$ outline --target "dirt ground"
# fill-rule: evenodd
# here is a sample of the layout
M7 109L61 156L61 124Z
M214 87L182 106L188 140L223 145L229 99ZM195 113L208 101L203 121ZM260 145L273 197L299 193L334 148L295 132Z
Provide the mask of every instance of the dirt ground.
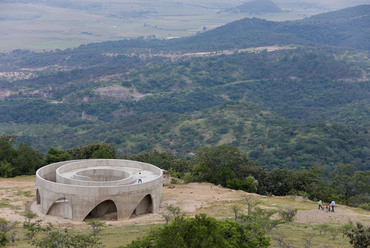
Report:
M178 207L188 216L193 216L198 213L203 212L215 217L232 217L233 213L231 209L232 205L237 204L243 204L242 200L248 193L241 191L228 189L208 183L192 183L188 184L178 184L163 187L162 201L160 210L158 213L142 215L123 221L111 221L107 220L106 223L111 225L130 224L151 224L165 221L161 214L165 211L166 207L170 205ZM22 222L26 219L23 215L26 203L31 202L31 210L37 214L39 219L48 222L59 224L68 223L77 225L82 223L60 217L50 216L46 216L41 213L40 206L35 203L35 182L32 178L27 180L7 179L0 179L0 217L12 221L17 221ZM359 221L370 224L370 214L364 211L359 213L348 207L337 205L335 213L329 213L322 211L316 209L316 203L299 197L272 197L260 196L256 194L248 194L254 197L261 202L260 207L265 208L274 208L278 209L289 205L299 209L296 216L295 221L301 223L344 223L350 220L354 222Z

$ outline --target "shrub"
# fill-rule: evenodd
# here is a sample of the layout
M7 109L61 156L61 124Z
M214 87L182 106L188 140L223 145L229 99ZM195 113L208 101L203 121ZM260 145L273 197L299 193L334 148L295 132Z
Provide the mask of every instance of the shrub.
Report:
M158 247L164 248L177 247L244 247L242 248L268 247L270 243L268 238L264 236L264 232L251 223L242 224L227 220L218 220L212 217L208 217L203 213L192 218L186 219L182 216L174 219L171 224L151 231L149 235L142 239L134 241L125 248Z
M360 204L359 207L365 210L366 210L370 211L370 203L362 203L364 204Z
M282 210L280 210L280 213L279 213L283 220L290 222L293 221L294 218L297 212L297 209L294 209L290 207L286 208Z
M194 182L195 180L195 179L191 172L187 172L185 173L184 174L183 179L185 183L187 183Z
M3 247L7 245L9 241L6 234L4 232L0 232L0 247Z
M354 248L366 248L370 246L370 227L364 227L361 223L357 223L355 227L349 232L348 231L347 235L350 239L350 243L352 244Z
M319 232L321 236L323 232L324 234L325 235L329 228L329 225L326 223L322 224L320 224L313 229L320 231Z

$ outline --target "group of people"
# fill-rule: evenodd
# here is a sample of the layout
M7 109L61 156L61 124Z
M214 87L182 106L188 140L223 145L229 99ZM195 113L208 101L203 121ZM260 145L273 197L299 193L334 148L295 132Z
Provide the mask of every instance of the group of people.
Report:
M322 201L320 200L319 199L318 205L318 209L323 211L326 210L326 212L334 212L335 202L336 201L331 201L330 205L329 202L327 205L323 205Z

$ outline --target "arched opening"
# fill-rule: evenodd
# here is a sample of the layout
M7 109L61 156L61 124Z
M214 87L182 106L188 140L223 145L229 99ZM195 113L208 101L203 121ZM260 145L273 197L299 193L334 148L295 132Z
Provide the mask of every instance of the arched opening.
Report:
M111 200L107 200L105 201L104 201L99 204L93 209L90 212L85 218L86 219L93 219L112 220L117 220L117 208L115 203Z
M72 217L72 210L71 205L68 199L64 197L57 199L48 210L47 215L60 216L71 219Z
M39 204L41 203L40 194L39 195L39 191L37 188L36 193L36 203Z
M130 218L134 217L138 215L149 213L152 213L153 211L153 204L151 195L148 194L143 198L133 212Z

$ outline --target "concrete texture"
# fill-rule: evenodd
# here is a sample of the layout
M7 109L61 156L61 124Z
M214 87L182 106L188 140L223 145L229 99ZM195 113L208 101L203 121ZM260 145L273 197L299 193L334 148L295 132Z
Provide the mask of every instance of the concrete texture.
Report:
M41 205L41 210L44 214L60 216L75 220L83 220L90 217L101 217L107 214L117 212L117 220L123 220L139 214L155 212L159 209L162 194L163 176L162 170L155 166L141 162L126 160L104 159L91 159L83 160L65 161L48 165L41 168L36 172L36 193L37 203ZM138 176L140 172L143 183L138 183Z

